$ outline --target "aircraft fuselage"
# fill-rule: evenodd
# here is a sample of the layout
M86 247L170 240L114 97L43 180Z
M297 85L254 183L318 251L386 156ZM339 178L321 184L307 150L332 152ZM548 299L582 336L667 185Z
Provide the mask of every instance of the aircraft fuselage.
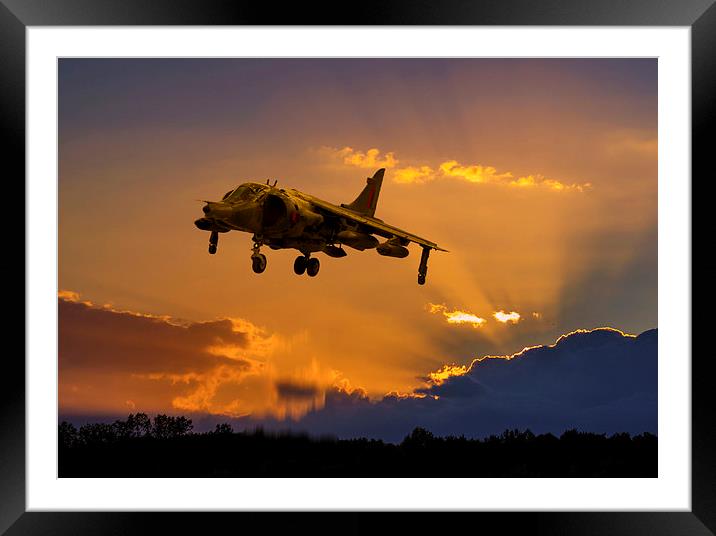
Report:
M218 234L233 230L252 233L254 244L252 258L253 270L259 274L266 268L266 258L259 250L264 244L272 249L296 249L302 253L294 265L295 272L316 276L320 265L319 260L311 257L312 253L322 252L337 258L346 256L345 246L361 251L368 249L376 249L380 255L402 258L410 254L406 246L412 241L419 244L423 249L419 271L418 283L424 284L427 267L427 259L430 249L439 249L436 244L386 224L374 216L384 171L380 169L374 176L367 179L367 185L354 202L348 205L334 205L298 190L278 188L274 185L248 182L225 194L221 201L207 201L203 208L204 216L194 222L199 229L211 232L209 250L212 254L217 252ZM373 234L388 239L382 244Z

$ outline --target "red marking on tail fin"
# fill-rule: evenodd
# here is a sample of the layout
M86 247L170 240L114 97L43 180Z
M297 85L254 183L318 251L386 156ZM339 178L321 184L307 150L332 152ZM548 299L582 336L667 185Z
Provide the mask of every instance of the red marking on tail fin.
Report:
M375 184L373 184L373 185L370 192L368 202L368 208L369 210L372 209L373 205L373 200L375 192L376 186L375 188Z

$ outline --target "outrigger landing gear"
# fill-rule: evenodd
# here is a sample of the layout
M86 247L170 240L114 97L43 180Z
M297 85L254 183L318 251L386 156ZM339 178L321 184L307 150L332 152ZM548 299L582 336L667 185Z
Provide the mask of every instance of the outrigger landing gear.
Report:
M422 246L422 251L420 263L418 273L418 284L423 285L425 284L428 267L427 264L431 248Z
M216 231L212 231L210 235L209 244L209 248L208 250L210 254L215 254L217 250L218 242L218 232Z
M319 259L315 258L311 258L310 253L308 254L297 257L294 263L294 271L297 275L301 275L305 273L310 277L314 277L318 274L320 267L320 263Z
M264 254L260 253L260 248L262 244L262 241L256 237L254 237L254 244L252 250L252 254L251 258L252 262L252 268L255 273L259 274L264 272L267 264L267 260Z

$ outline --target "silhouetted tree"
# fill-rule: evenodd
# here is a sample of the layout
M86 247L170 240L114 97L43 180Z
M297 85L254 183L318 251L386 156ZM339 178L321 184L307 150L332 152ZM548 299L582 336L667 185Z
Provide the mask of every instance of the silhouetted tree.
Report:
M632 438L633 441L638 442L649 442L654 441L654 442L658 439L655 435L648 432L644 432L644 433L637 435Z
M521 438L525 441L531 441L535 439L535 435L534 434L530 429L526 429L525 431L521 433Z
M116 420L112 425L113 432L116 438L121 440L128 439L134 437L132 427L128 420L126 421Z
M231 434L233 433L233 429L231 425L227 423L223 423L219 424L216 424L215 430L211 433L216 434Z
M648 433L634 436L624 433L608 436L571 429L557 437L549 433L536 436L529 430L508 430L484 439L469 439L462 436L440 437L421 427L415 428L398 446L375 439L359 438L344 440L311 437L304 433L256 431L235 433L229 423L217 424L212 432L193 433L192 421L185 417L156 415L152 421L144 414L130 414L126 420L118 420L111 424L85 424L78 430L65 420L58 425L59 457L59 476L65 477L363 477L656 477L658 464L658 438ZM445 463L447 460L465 460L467 463Z
M60 447L66 448L70 448L76 445L78 438L78 432L75 426L70 423L64 421L59 425L58 434L58 440Z
M183 416L179 417L168 416L164 414L160 414L155 416L152 429L152 434L155 438L164 439L177 437L185 435L191 431L193 427L192 421Z
M505 443L511 443L525 441L529 441L535 438L533 433L528 429L521 431L517 429L508 429L503 432L499 437L499 441Z
M561 434L560 439L562 441L575 441L579 440L581 433L575 428L566 430Z
M188 434L193 428L192 420L182 416L174 419L173 428L175 436L180 436Z
M170 419L172 418L164 414L159 414L154 417L151 435L154 437L160 439L162 439L170 437Z
M430 445L435 440L435 436L429 431L421 427L417 427L402 441L401 446L423 448Z
M125 421L117 420L111 425L116 439L121 440L125 440L133 438L148 436L152 432L151 422L148 416L142 412L137 414L130 414Z
M92 445L102 443L108 443L114 441L116 437L112 425L104 423L94 423L90 424L85 424L80 427L78 436L79 438L79 442L85 445Z
M130 414L128 418L128 422L131 428L133 437L142 437L149 436L152 430L151 419L144 413L138 413L136 414Z
M613 442L617 442L628 443L632 440L629 434L624 432L622 433L613 434L611 438Z

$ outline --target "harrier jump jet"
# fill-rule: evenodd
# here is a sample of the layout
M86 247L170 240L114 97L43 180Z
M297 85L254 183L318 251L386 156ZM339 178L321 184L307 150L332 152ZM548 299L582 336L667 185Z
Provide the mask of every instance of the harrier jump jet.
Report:
M312 277L319 273L320 260L310 255L320 252L337 259L348 255L343 246L358 250L375 249L380 255L401 258L408 256L407 246L413 241L423 249L418 270L418 284L423 285L426 279L428 258L431 250L447 251L430 241L387 224L374 216L385 170L380 168L372 177L367 178L367 185L352 203L338 206L293 189L276 188L276 181L273 185L248 182L226 193L220 202L205 201L204 216L194 222L197 228L210 232L209 253L216 254L219 234L235 230L253 233L252 267L255 273L263 273L268 262L259 249L264 245L275 250L289 248L298 250L301 254L294 262L294 272L299 275L305 273ZM383 238L383 243L373 235Z

